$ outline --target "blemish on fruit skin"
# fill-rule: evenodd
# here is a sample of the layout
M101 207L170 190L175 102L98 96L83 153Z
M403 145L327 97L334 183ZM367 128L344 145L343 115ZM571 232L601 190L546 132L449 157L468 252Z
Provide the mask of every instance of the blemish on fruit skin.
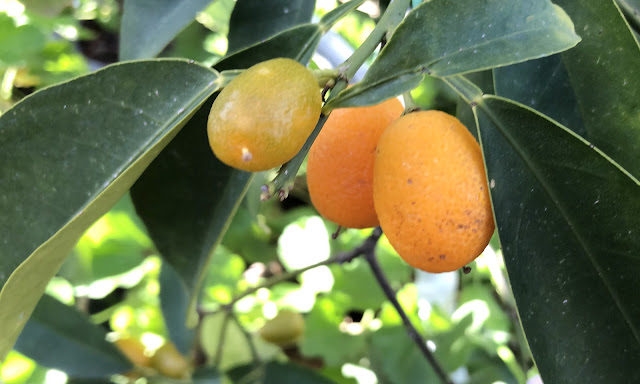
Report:
M242 149L242 160L245 162L251 161L253 157L251 153L248 148L244 147Z
M413 182L412 178L410 178L407 180L407 184L413 184Z
M445 254L441 254L440 256L439 254L439 259L441 260L445 260L447 256Z

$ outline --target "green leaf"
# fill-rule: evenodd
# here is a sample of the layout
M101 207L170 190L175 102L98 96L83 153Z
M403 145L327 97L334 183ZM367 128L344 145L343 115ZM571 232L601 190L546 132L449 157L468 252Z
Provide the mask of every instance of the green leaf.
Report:
M353 360L360 356L365 347L365 337L362 333L354 335L343 332L340 328L348 309L349 298L342 294L332 292L329 296L321 297L317 299L313 308L306 319L305 333L300 346L302 352L305 356L316 357L321 357L328 366L336 366ZM337 344L341 348L336 348Z
M640 374L637 368L640 363L640 308L637 304L637 293L640 289L640 235L640 184L599 150L569 130L523 106L495 96L484 96L475 110L483 147L496 219L509 276L523 326L538 368L545 382L578 382L582 383L633 382L640 380Z
M131 189L131 193L136 209L164 260L173 267L190 298L187 319L195 320L195 305L195 300L203 280L206 267L209 262L212 249L220 240L247 187L252 174L227 167L215 157L210 148L206 130L208 114L212 103L211 98L197 113L160 155L151 164Z
M152 242L144 232L142 223L138 223L129 194L126 194L111 210L92 225L79 241L72 253L68 256L57 275L66 279L73 285L87 285L97 280L122 274L141 264L146 256L152 249Z
M132 369L132 365L118 350L115 345L106 341L106 331L102 328L89 322L88 318L73 308L61 303L48 295L44 295L36 307L15 345L16 350L46 367L61 370L71 376L85 378L100 378Z
M640 108L638 104L640 97L640 48L613 1L592 2L588 0L558 0L558 4L564 7L576 25L576 29L584 39L576 48L563 53L562 57L578 102L587 134L586 138L636 177L640 177Z
M575 92L573 88L561 54L557 54L544 58L530 61L494 70L495 86L496 94L521 103L546 115L585 138L587 133L584 127Z
M0 13L0 67L22 65L24 65L26 60L40 51L44 48L46 41L44 34L36 27L32 25L26 25L16 26L14 20L4 13Z
M409 337L405 328L401 326L396 326L392 327L383 327L371 335L368 347L369 357L373 369L381 382L393 384L402 384L435 383L439 381L438 377L430 366L421 352L415 344Z
M329 104L330 108L371 105L416 87L422 79L425 73L434 76L443 77L507 65L563 51L576 45L580 39L574 32L573 25L564 11L547 0L536 0L525 2L513 2L509 0L438 0L424 3L414 9L397 28L388 43L374 62L361 82L346 90Z
M207 68L180 60L159 60L112 65L94 73L31 95L0 117L0 209L0 284L2 288L0 295L0 359L4 358L45 289L46 284L56 272L83 232L121 198L151 161L174 136L196 108L218 88L217 73Z
M347 264L330 266L335 281L332 290L336 292L342 292L350 298L352 310L378 309L386 301L386 297L373 274L367 262L360 257ZM387 241L380 241L376 248L378 259L392 288L396 291L412 279L413 269L400 258ZM352 250L363 242L369 234L365 231L347 231L340 234L337 240L341 249Z
M241 49L259 42L277 33L300 24L309 22L315 7L315 0L280 0L276 1L250 0L238 0L232 12L229 24L229 37L228 52L235 52Z
M228 375L232 383L239 383L252 384L256 383L267 384L333 384L334 382L327 378L303 366L291 363L270 362L262 366L255 366L251 365L239 367L230 371Z
M203 10L212 0L125 0L120 33L120 61L155 57L184 28L192 22L198 12Z
M322 18L320 24L304 24L282 31L262 42L248 47L229 55L216 64L215 68L220 71L235 69L246 69L253 65L266 60L278 57L292 58L306 65L310 61L320 39L324 33L331 29L333 25L363 2L362 0L353 0L339 6L328 13Z
M160 289L160 304L167 331L170 339L181 353L187 355L193 344L195 336L195 330L186 327L187 319L187 314L189 313L190 295L189 291L172 265L166 262L162 262L159 279Z
M319 41L322 34L320 28L315 24L304 24L279 33L262 43L254 45L234 53L224 58L220 62L216 63L214 67L220 71L235 69L245 69L260 62L277 57L281 57L294 59L304 64L308 63Z
M251 180L251 174L230 168L218 161L209 147L206 129L209 110L216 96L214 94L189 122L167 149L157 158L132 189L132 197L137 210L165 261L171 264L179 276L190 298L186 318L188 325L193 325L195 318L195 305L212 249L220 240L243 195ZM261 61L277 57L292 57L302 61L307 54L309 58L320 36L319 28L314 25L304 25L277 35L263 43L248 48L223 60L214 67L219 70L247 68ZM300 29L311 33L298 40Z

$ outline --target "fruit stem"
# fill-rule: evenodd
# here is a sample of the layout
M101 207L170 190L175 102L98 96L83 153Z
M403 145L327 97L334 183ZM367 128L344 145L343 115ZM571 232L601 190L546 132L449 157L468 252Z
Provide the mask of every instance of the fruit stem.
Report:
M374 29L365 40L344 63L340 64L338 68L344 75L347 80L351 79L384 38L386 37L387 33L393 31L398 24L402 21L410 4L410 0L394 0L389 5Z
M319 87L324 87L333 80L335 85L335 80L339 77L340 73L337 69L319 69L315 70L311 70L318 83Z
M388 300L392 303L403 322L409 336L416 344L443 384L452 384L445 371L436 359L432 352L428 348L422 337L413 325L398 301L395 294L378 261L375 252L375 248L370 248L364 255L366 260L370 266L373 273L384 292ZM379 227L375 229L381 234L381 230Z
M328 102L346 88L348 82L381 42L402 20L410 4L410 0L393 0L374 29L365 40L346 61L339 65L337 69L338 73L335 84L327 101ZM292 184L291 180L294 179L310 148L329 116L330 112L321 114L318 123L300 151L288 162L281 167L273 181L264 186L261 200L269 200L276 190L281 200L287 197Z
M403 114L405 114L420 110L420 108L416 103L413 98L410 91L408 91L402 94L402 95L405 106L405 110Z

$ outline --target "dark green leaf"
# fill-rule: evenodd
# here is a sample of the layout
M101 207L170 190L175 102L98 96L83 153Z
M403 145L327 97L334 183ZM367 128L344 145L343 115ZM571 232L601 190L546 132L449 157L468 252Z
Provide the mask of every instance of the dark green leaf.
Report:
M171 265L179 277L190 300L188 316L195 316L195 298L203 279L203 273L209 261L212 248L218 243L239 203L251 178L251 173L236 170L221 163L212 153L207 136L207 119L212 102L211 98L197 113L160 155L153 162L131 189L131 194L138 213L147 227L149 233L165 261Z
M545 382L560 383L570 382L591 383L639 381L640 347L640 308L637 304L637 294L640 290L640 204L640 184L601 152L572 132L525 107L495 96L484 96L476 109L496 218L506 264L524 329L538 368Z
M640 98L640 50L638 44L613 1L594 2L587 0L560 0L556 2L565 8L583 39L581 43L573 49L563 53L562 57L574 90L587 134L586 138L635 176L640 178Z
M187 315L189 312L190 296L190 292L172 265L163 261L161 268L159 279L160 289L160 304L164 320L170 339L183 354L187 355L194 342L195 330L186 327L187 319Z
M228 375L232 383L238 383L285 384L331 384L335 382L309 369L299 365L291 363L270 362L263 366L244 366L236 368L230 371Z
M363 0L352 0L336 8L325 15L319 24L304 24L283 31L262 42L233 53L215 64L215 68L220 71L235 69L245 69L259 62L278 57L292 58L304 64L309 62L323 33L331 29L333 25L349 12L354 10Z
M192 22L198 12L205 8L213 0L125 0L120 33L120 60L128 60L148 58L154 57L163 50L168 43L184 28Z
M44 366L61 370L71 376L85 378L100 378L132 369L132 366L113 344L106 341L106 331L102 328L91 323L85 315L45 294L36 307L15 345L16 350Z
M306 64L310 59L319 41L322 34L320 28L315 24L304 24L282 32L276 35L262 43L248 47L222 59L222 60L213 66L220 71L235 69L245 69L260 62L277 57L291 58Z
M0 360L8 352L43 292L48 281L56 272L83 232L119 200L153 159L175 135L192 113L218 88L217 73L207 68L180 60L159 60L113 65L90 75L32 94L0 117L0 213L0 283L2 287L0 298Z
M235 52L241 49L259 42L277 33L300 24L309 22L315 7L315 0L279 0L275 1L251 0L238 0L231 15L229 27L229 37L228 52Z
M361 82L345 91L330 104L330 108L364 105L369 105L397 95L414 87L420 82L425 73L435 76L443 77L507 65L563 51L576 45L580 39L574 32L573 25L563 10L546 0L536 0L524 2L515 2L508 0L439 0L424 3L414 9L397 28L390 39ZM365 94L376 91L375 96Z
M401 326L395 326L393 327L383 327L371 335L370 342L368 350L372 368L377 375L380 382L392 384L408 384L435 383L439 381L435 373L426 360L424 356L415 344L409 337L405 328Z
M586 133L578 107L578 103L562 58L561 53L547 57L497 69L494 71L496 94L524 104L543 113L585 138Z
M188 313L184 317L192 325L194 318L195 303L213 247L224 234L227 225L251 180L251 174L231 169L217 160L209 147L206 130L208 114L215 95L208 101L189 122L180 134L149 168L132 189L132 197L137 210L145 223L152 238L166 261L173 266L189 295ZM320 37L317 25L304 25L281 33L261 44L250 47L217 63L216 68L222 70L247 68L261 61L277 57L291 57L300 60L308 60Z

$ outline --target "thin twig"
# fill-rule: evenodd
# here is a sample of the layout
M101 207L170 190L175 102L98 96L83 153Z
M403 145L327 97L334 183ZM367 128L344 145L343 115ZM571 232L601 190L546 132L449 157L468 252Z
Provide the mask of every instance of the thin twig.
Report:
M236 303L245 297L254 293L263 288L269 288L279 283L296 277L306 271L322 266L337 264L348 263L357 257L365 254L374 248L383 231L377 227L366 240L360 245L350 251L340 253L332 257L312 265L285 273L266 280L260 284L246 290L235 297L228 303L222 305L220 309L226 312L231 312ZM211 311L201 308L199 312L201 316L211 315L219 312L219 309Z
M375 253L375 249L368 250L364 255L387 298L392 304L402 319L403 322L409 336L416 344L443 384L452 384L446 373L433 354L428 348L425 342L411 322L398 301L395 294L382 270Z
M219 368L222 360L223 348L225 341L226 333L231 315L229 312L224 314L223 322L220 329L219 339L215 357L214 366Z

